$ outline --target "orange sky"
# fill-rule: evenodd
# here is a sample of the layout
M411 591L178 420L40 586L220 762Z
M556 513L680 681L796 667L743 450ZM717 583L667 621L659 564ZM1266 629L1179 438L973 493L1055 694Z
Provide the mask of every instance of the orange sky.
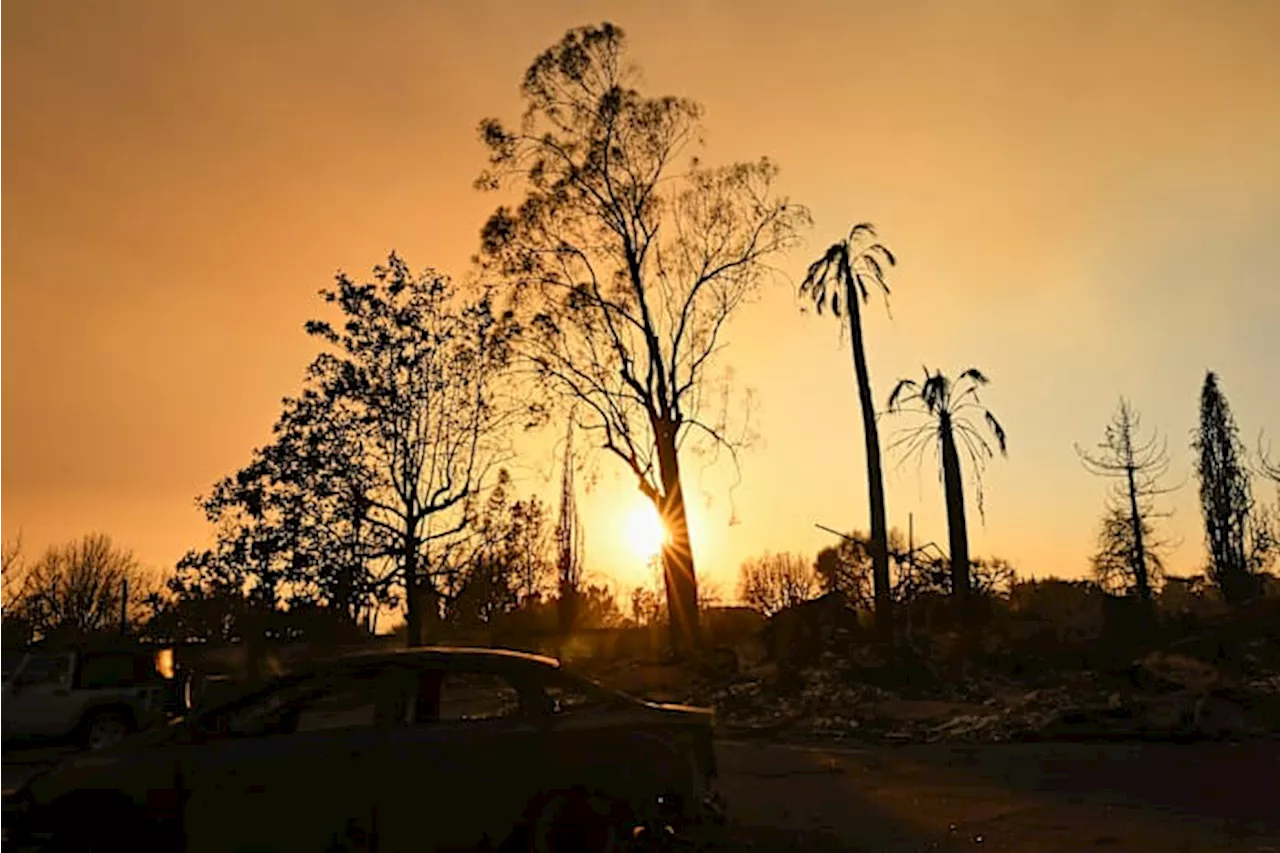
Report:
M1280 313L1280 2L952 2L426 3L7 0L3 9L3 537L22 531L29 550L91 530L106 531L160 568L209 535L192 501L266 439L281 396L294 392L313 350L300 325L319 310L314 294L340 266L360 276L395 247L413 263L463 274L493 200L470 189L484 156L474 131L481 116L515 117L518 84L526 64L570 27L608 18L624 27L652 92L689 95L707 106L708 161L772 156L782 165L784 190L814 211L812 239L786 262L792 276L854 221L873 220L897 255L891 321L877 303L865 315L876 400L923 362L952 371L977 364L993 379L986 400L1010 432L1010 457L989 469L986 526L971 521L974 552L1004 554L1029 574L1084 574L1106 485L1081 469L1071 444L1095 442L1122 392L1171 440L1174 484L1191 474L1187 442L1205 369L1217 369L1248 443L1264 428L1280 447L1276 320ZM756 396L757 446L746 456L731 527L727 470L689 467L701 571L731 594L738 561L763 549L813 551L832 540L812 525L865 526L865 481L849 351L830 319L799 315L793 290L783 283L736 320L727 357ZM621 521L636 500L633 484L611 460L602 460L597 486L583 498L591 563L629 587L647 575L622 545ZM945 542L941 490L931 469L908 464L887 478L890 521L905 527L909 511L922 538ZM1173 571L1193 570L1204 552L1193 479L1172 499Z

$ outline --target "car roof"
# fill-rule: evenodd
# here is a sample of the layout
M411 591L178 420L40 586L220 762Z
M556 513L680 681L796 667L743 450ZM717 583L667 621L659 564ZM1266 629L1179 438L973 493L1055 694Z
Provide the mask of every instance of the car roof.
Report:
M560 661L552 657L501 648L475 647L423 646L424 647L389 649L370 649L348 652L330 659L324 663L340 664L401 663L424 665L463 662L469 663L484 662L496 664L514 663L521 664L533 664L551 668L560 668Z

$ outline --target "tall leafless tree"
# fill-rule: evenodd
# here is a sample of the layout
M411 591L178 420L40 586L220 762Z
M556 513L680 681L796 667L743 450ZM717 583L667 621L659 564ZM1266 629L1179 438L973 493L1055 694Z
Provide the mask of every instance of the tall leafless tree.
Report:
M995 455L986 438L969 419L969 412L981 413L982 421L992 435L1001 454L1007 455L1006 434L998 420L980 404L978 388L989 383L987 377L974 367L963 371L954 382L940 371L932 372L925 368L923 381L901 379L888 398L888 410L894 412L912 408L927 419L920 426L904 434L893 446L902 447L907 455L921 452L932 441L938 449L947 510L952 580L951 588L962 615L968 616L971 580L964 488L959 447L963 447L969 459L975 485L980 516L985 513L981 474L984 463Z
M811 562L794 553L768 553L742 562L739 572L739 596L742 601L768 615L812 598L820 587L820 580Z
M520 345L527 364L563 399L577 404L581 429L628 467L643 494L653 502L669 532L662 559L674 649L691 648L698 640L698 593L681 473L681 449L694 434L736 455L739 440L729 433L725 408L708 406L708 393L727 389L727 376L713 372L729 318L758 291L773 271L771 261L797 241L797 231L808 223L808 212L776 194L777 167L765 160L710 169L688 155L700 139L701 107L681 97L649 97L637 90L638 73L626 59L623 31L609 23L573 30L532 62L521 86L525 114L515 128L490 118L481 123L480 135L489 152L490 169L476 182L480 188L514 187L524 194L516 208L499 207L483 228L481 257L488 272L506 281L527 319Z
M811 264L801 285L801 295L811 298L820 313L828 305L835 317L840 318L842 298L848 326L863 425L864 449L868 485L876 626L883 638L892 634L892 602L887 535L887 528L880 445L875 407L866 358L861 316L861 304L869 299L871 285L889 295L884 270L895 263L895 256L877 240L874 228L869 224L860 224L853 227L847 238L830 246L821 258Z
M150 579L131 552L118 547L105 534L90 534L70 542L52 547L22 572L10 602L12 613L25 621L34 638L76 641L122 628L122 613L128 622L138 615L141 605L151 588ZM7 566L12 572L17 566Z
M1147 440L1140 437L1141 417L1125 399L1121 398L1117 409L1096 450L1089 453L1076 444L1076 451L1086 469L1095 475L1118 480L1108 495L1106 512L1099 538L1100 548L1094 560L1095 569L1104 587L1120 587L1133 592L1141 603L1145 618L1152 616L1153 584L1161 567L1152 524L1157 514L1153 504L1155 497L1173 490L1161 486L1160 481L1168 472L1169 462L1166 443L1154 432Z

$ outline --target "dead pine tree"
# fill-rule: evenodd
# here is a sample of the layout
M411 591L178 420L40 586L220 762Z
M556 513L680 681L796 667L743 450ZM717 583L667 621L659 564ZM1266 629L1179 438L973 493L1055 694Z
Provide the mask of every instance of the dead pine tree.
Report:
M1099 537L1099 551L1094 558L1095 572L1104 588L1121 589L1137 598L1144 621L1152 618L1153 585L1162 568L1158 552L1160 543L1154 540L1153 521L1158 515L1154 506L1155 497L1173 491L1159 484L1170 468L1166 442L1154 432L1145 440L1140 437L1141 418L1123 396L1102 440L1092 452L1075 445L1075 449L1089 473L1117 481L1108 493L1106 512Z

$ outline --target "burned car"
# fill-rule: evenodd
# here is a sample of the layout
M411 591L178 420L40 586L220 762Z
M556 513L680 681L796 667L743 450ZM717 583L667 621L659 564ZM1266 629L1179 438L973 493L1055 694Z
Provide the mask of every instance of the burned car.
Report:
M32 778L6 803L7 836L89 849L181 849L186 851L509 850L617 849L643 827L669 826L700 814L716 772L710 710L651 703L613 692L563 670L554 659L498 650L430 648L396 652L361 653L310 667L100 752L77 756Z

